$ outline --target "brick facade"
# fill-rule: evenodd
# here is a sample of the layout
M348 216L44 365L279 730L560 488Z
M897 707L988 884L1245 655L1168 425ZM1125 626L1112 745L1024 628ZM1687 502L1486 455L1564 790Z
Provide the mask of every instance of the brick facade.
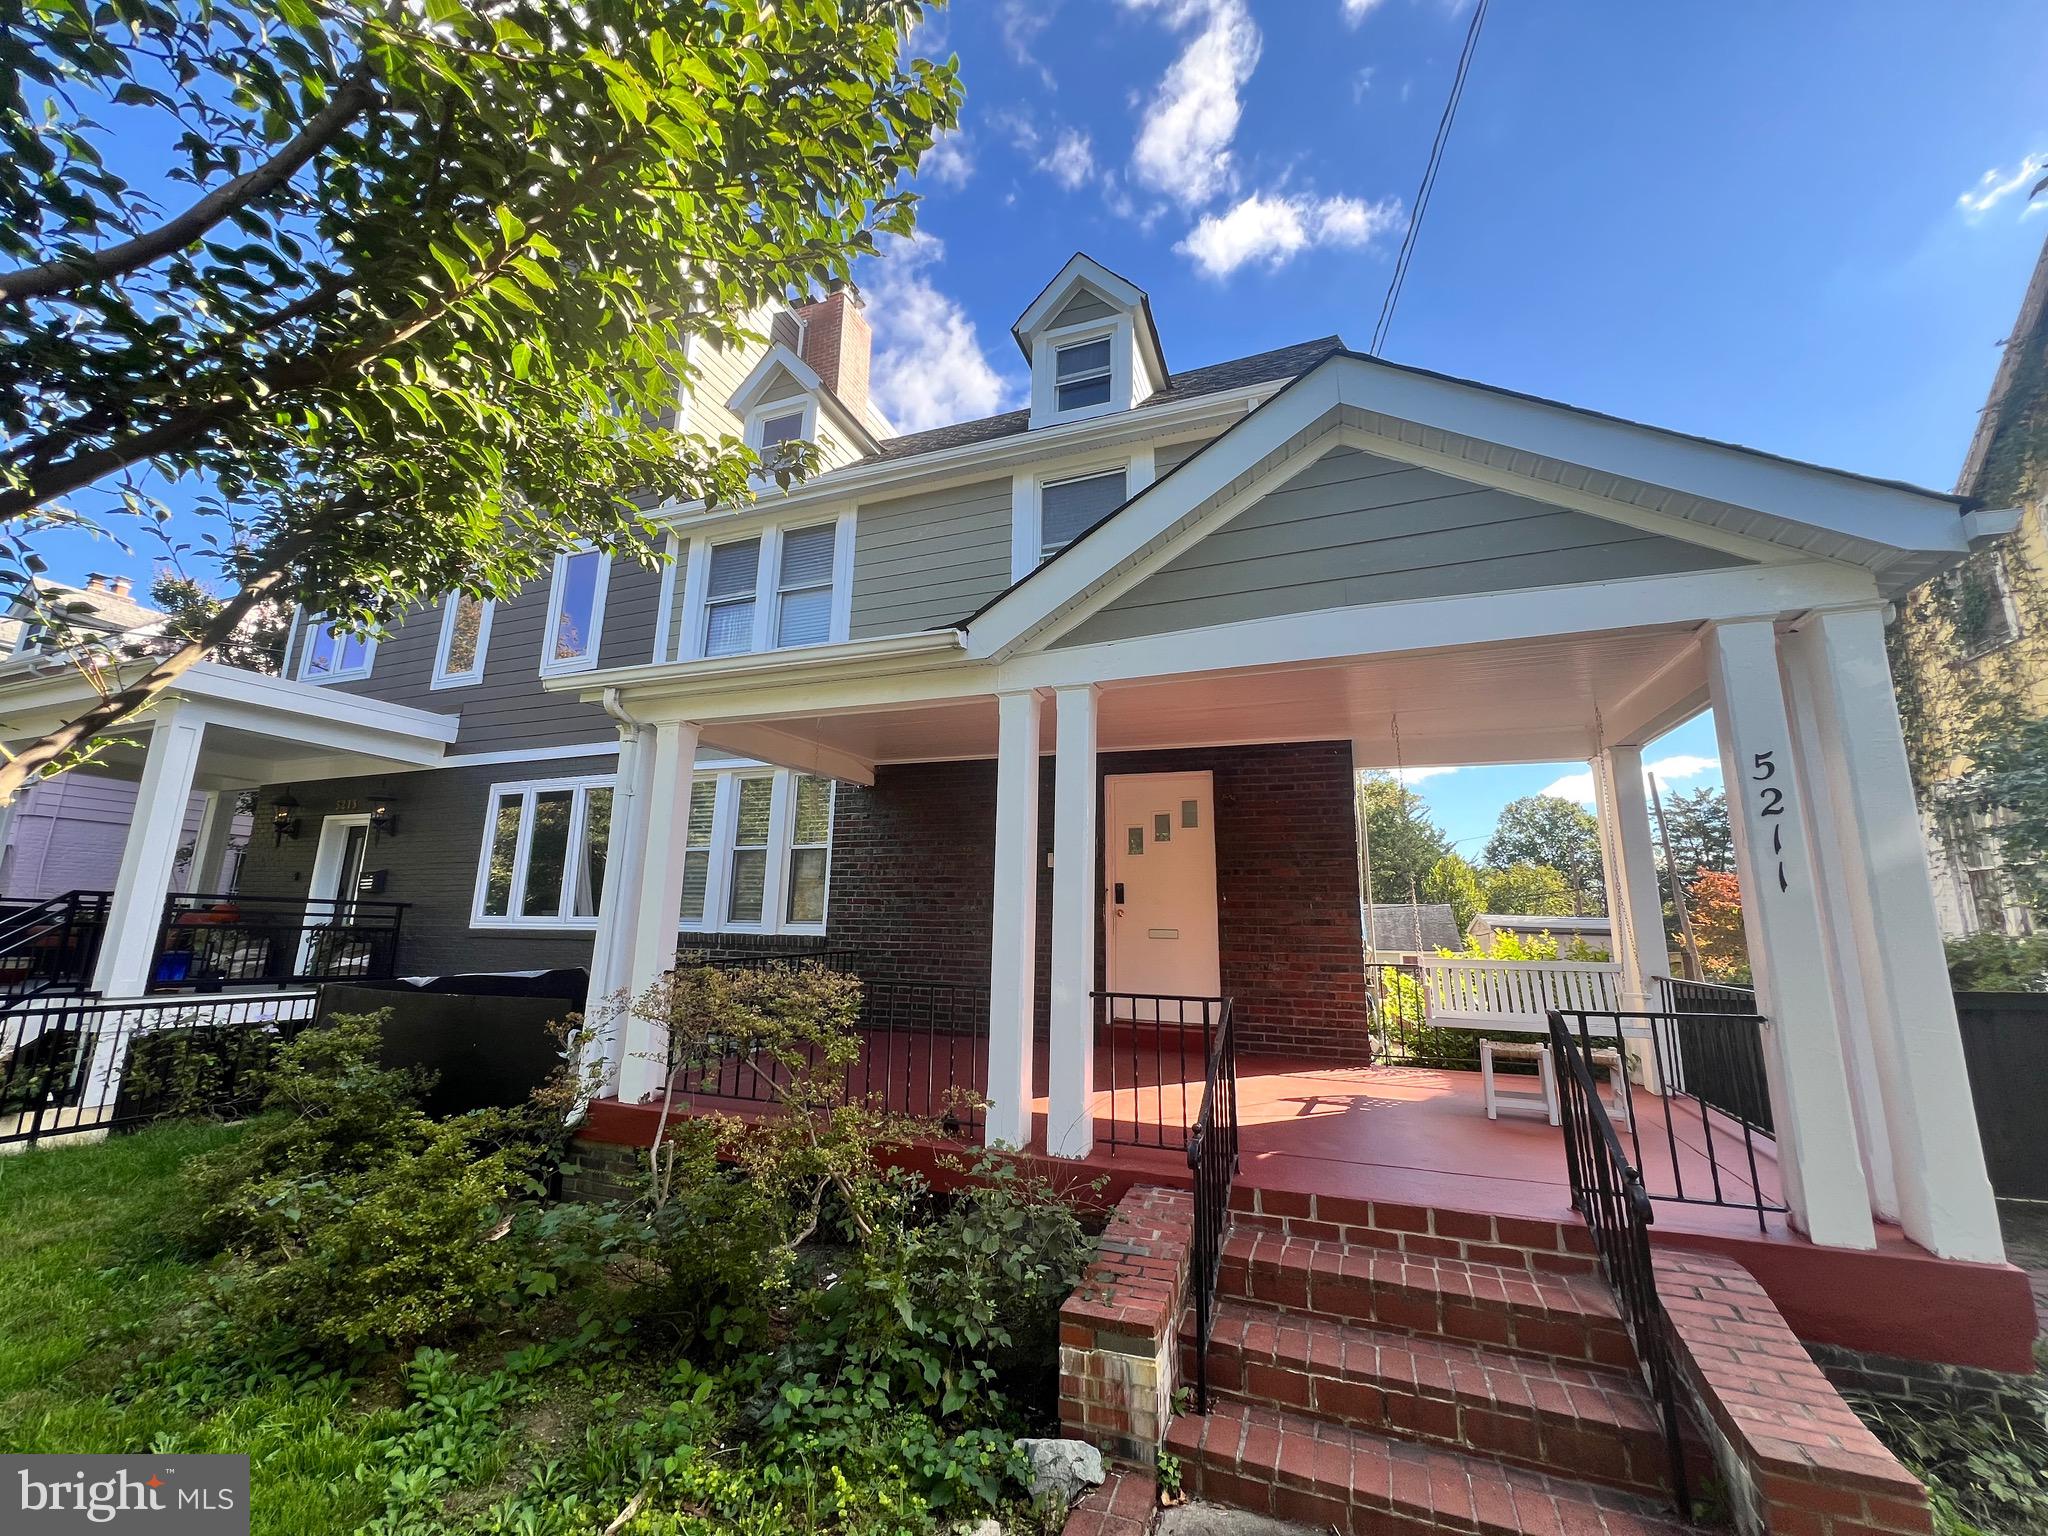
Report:
M1214 775L1222 990L1235 1000L1240 1050L1280 1049L1301 1057L1365 1060L1368 1013L1363 961L1351 752L1346 742L1104 754L1102 774L1208 770ZM832 942L919 979L986 986L992 921L995 764L977 761L883 766L871 789L842 788L837 800L829 923ZM1041 769L1038 992L1043 1016L1050 966L1051 876L1048 866L1054 823L1051 759ZM1098 932L1098 986L1103 948Z
M1193 1243L1194 1200L1187 1192L1140 1185L1121 1199L1099 1240L1096 1260L1060 1310L1060 1420L1063 1435L1090 1441L1107 1453L1146 1467L1153 1464L1171 1418L1181 1353L1178 1335Z

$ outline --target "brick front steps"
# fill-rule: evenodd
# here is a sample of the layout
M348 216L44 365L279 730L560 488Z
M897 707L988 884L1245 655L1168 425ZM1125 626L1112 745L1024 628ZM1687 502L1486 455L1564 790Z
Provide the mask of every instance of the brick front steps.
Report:
M1592 1274L1597 1265L1589 1232L1580 1224L1325 1195L1240 1186L1232 1194L1233 1219L1239 1229L1258 1228L1301 1240L1399 1252L1416 1259L1449 1259L1536 1271Z
M1406 1443L1259 1406L1214 1400L1207 1416L1181 1415L1170 1426L1167 1448L1182 1459L1186 1487L1207 1499L1356 1536L1457 1532L1504 1536L1677 1536L1683 1527L1631 1494L1570 1483L1472 1455Z
M1530 1270L1293 1238L1268 1230L1238 1228L1225 1245L1220 1289L1224 1296L1278 1310L1491 1346L1516 1353L1625 1368L1634 1364L1634 1354L1610 1291L1592 1274L1539 1273Z
M1655 1496L1667 1488L1667 1451L1652 1407L1630 1377L1593 1366L1512 1354L1489 1347L1225 1303L1219 1310L1209 1354L1210 1389L1234 1400L1302 1413L1350 1428L1475 1450L1517 1465L1554 1471ZM1192 1326L1183 1347L1192 1356Z

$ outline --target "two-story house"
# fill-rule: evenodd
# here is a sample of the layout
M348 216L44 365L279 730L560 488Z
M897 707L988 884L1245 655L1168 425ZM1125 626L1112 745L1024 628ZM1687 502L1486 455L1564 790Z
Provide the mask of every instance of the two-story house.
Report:
M972 1078L990 1140L1087 1155L1105 1123L1097 1032L1228 1000L1240 1050L1329 1065L1365 1059L1371 1034L1352 785L1359 769L1586 759L1596 773L1621 1007L1652 1007L1667 956L1640 762L1644 744L1711 708L1724 756L1785 1205L1811 1243L1866 1252L1894 1239L1957 1260L2001 1258L1884 650L1885 606L2011 524L1962 498L1816 466L1360 355L1334 336L1187 366L1201 339L1163 337L1141 287L1077 254L1023 308L1012 330L1031 377L1026 407L930 431L892 436L867 401L868 323L849 292L772 317L765 345L704 359L684 424L819 444L821 472L743 507L661 506L668 560L653 568L573 549L516 599L436 604L369 642L302 620L282 679L197 667L152 718L135 769L145 804L180 804L192 786L253 785L259 812L241 890L277 902L405 904L396 967L410 973L586 966L614 1102L631 1108L663 1087L659 1030L606 1006L657 982L683 948L827 944L883 974L970 997ZM95 983L111 997L148 987L175 839L146 816L133 829ZM60 716L67 696L56 686L0 694L15 729Z

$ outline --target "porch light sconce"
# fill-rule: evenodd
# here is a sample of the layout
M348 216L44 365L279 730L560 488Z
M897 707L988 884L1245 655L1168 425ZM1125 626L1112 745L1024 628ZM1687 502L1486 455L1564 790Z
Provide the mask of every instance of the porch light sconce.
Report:
M297 815L299 804L287 789L272 802L272 813L271 823L274 835L274 846L280 846L287 838L295 840L300 836L301 822Z
M367 821L374 837L395 837L398 819L393 798L387 791L381 791L372 801Z

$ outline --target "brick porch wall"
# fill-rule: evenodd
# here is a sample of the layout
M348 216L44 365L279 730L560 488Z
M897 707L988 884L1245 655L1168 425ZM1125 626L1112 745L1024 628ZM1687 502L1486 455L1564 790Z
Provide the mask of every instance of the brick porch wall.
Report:
M1331 742L1102 755L1102 774L1209 770L1215 781L1221 986L1235 1000L1240 1049L1346 1061L1365 1060L1367 1023L1350 744ZM919 979L985 987L988 977L993 881L994 763L976 762L883 766L872 789L843 787L837 797L829 919L831 941ZM1044 1016L1050 964L1051 875L1046 862L1053 836L1052 761L1041 767L1038 951L1039 1011Z

